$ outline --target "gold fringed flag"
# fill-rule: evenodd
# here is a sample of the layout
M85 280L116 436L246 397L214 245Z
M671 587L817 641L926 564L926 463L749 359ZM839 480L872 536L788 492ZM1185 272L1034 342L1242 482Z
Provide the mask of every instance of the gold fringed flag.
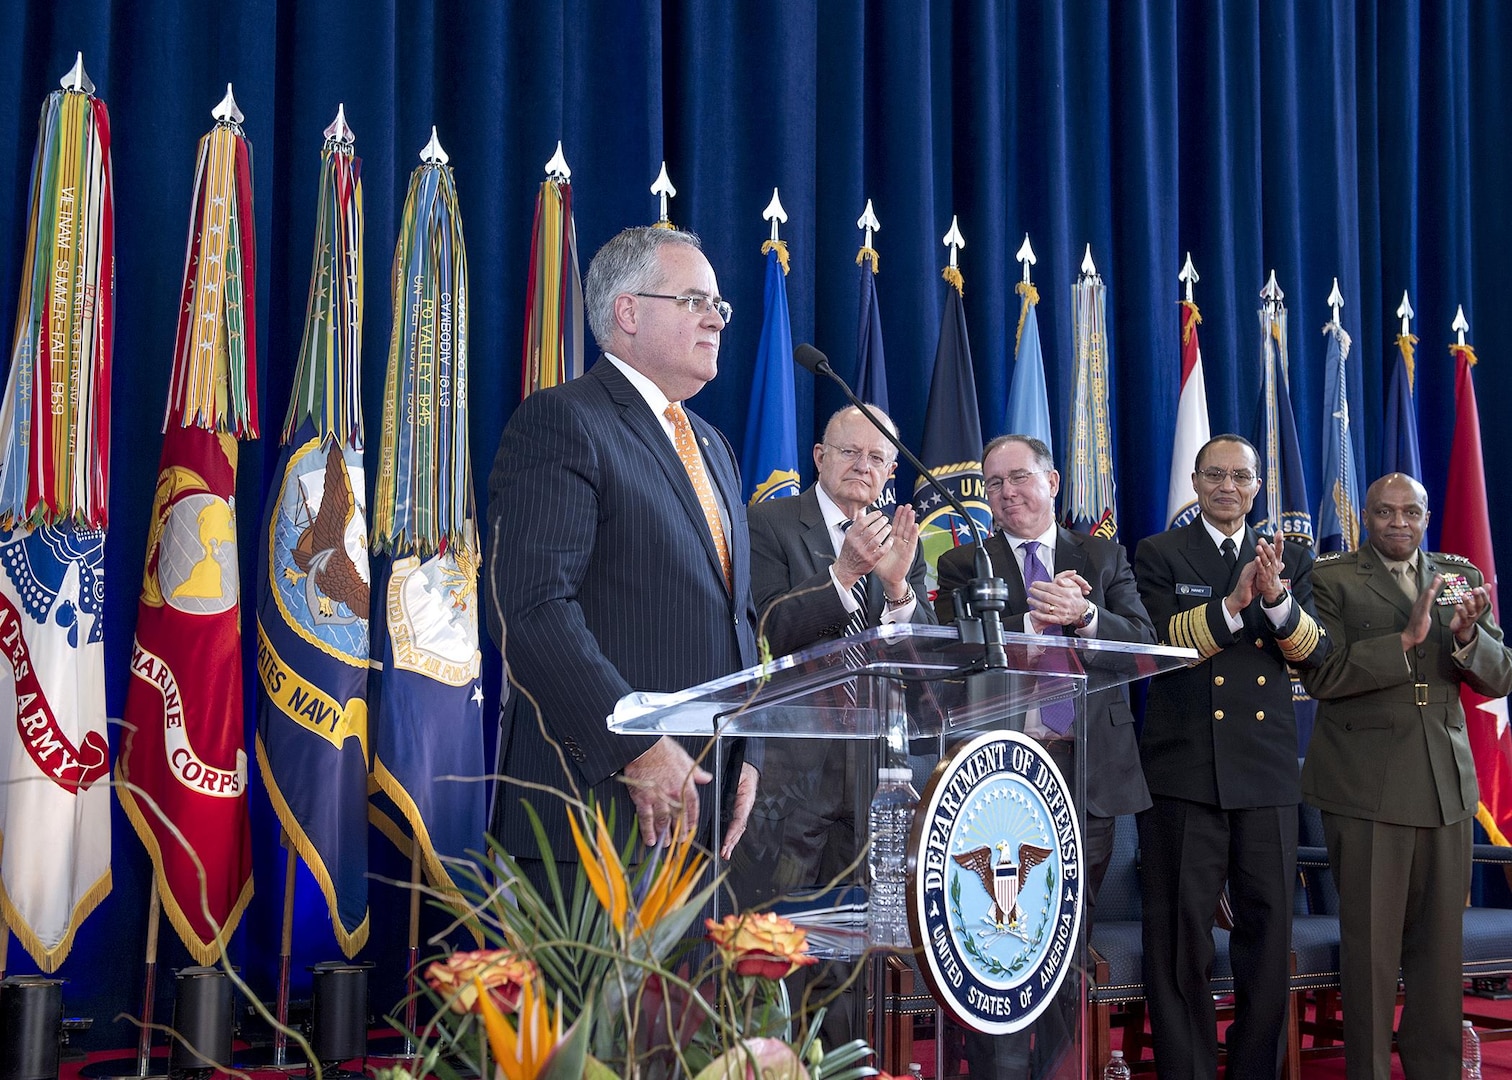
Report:
M236 492L239 437L255 437L257 424L256 353L252 332L255 273L250 147L240 127L241 114L223 103L218 124L200 140L163 446L153 507L124 718L126 730L115 772L123 808L150 856L164 912L190 953L200 965L216 963L253 893L244 727Z
M329 907L337 943L349 957L361 949L368 936L367 865L367 793L370 747L367 700L370 588L359 376L363 303L362 264L363 212L360 167L343 114L339 113L323 148L313 262L305 327L283 432L278 478L264 513L258 584L258 672L261 686L257 762L284 832L319 884Z
M375 588L372 680L368 691L373 720L373 816L380 829L406 852L416 842L427 879L440 891L456 892L448 867L482 845L485 805L478 586L479 553L468 442L468 283L465 245L453 174L434 136L411 178L393 264L394 318L386 379L380 474L375 491L372 540Z
M108 113L82 70L82 60L43 105L30 185L27 242L8 383L0 413L0 636L6 662L0 694L0 917L43 972L53 972L69 953L78 926L111 890L109 765L103 670L104 542L108 482L109 408L113 318L113 204Z

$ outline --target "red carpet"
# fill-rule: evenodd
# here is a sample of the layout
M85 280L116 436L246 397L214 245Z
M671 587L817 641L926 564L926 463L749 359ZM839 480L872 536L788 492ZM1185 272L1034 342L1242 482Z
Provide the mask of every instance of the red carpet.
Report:
M1468 995L1465 999L1465 1014L1481 1018L1477 1026L1486 1029L1505 1028L1508 1038L1504 1040L1492 1038L1482 1040L1482 1080L1512 1080L1512 1000L1494 1001ZM1332 1055L1310 1053L1311 1039L1303 1038L1302 1080L1343 1080L1344 1063L1342 1052L1336 1049ZM88 1064L96 1068L106 1062L119 1067L112 1071L122 1074L135 1074L135 1054L123 1051L92 1055ZM933 1077L933 1047L930 1042L921 1040L915 1043L914 1058L924 1064L926 1076ZM77 1080L84 1062L66 1062L60 1072L61 1080ZM288 1071L250 1070L243 1074L254 1080L289 1076ZM1399 1064L1394 1055L1392 1074L1394 1080L1406 1080ZM166 1059L156 1059L151 1071L158 1074L166 1073ZM352 1062L345 1065L354 1072L359 1068L360 1062ZM1136 1071L1136 1077L1153 1075L1146 1066L1144 1072ZM1120 1037L1115 1032L1115 1046Z

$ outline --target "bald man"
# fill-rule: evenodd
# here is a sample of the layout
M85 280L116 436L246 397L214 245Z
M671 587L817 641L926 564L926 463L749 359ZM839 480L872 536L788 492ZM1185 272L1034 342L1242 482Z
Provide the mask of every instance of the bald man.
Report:
M1454 1078L1460 1069L1462 990L1462 911L1470 880L1472 823L1479 792L1459 694L1462 684L1491 699L1512 692L1512 656L1492 615L1482 573L1461 556L1420 551L1429 518L1426 490L1415 478L1392 473L1370 485L1364 507L1370 543L1353 552L1321 555L1313 572L1317 615L1335 644L1324 662L1301 677L1320 709L1301 777L1305 800L1321 809L1331 864L1340 893L1341 979L1347 1080L1389 1080L1398 968L1406 996L1396 1041L1407 1077Z

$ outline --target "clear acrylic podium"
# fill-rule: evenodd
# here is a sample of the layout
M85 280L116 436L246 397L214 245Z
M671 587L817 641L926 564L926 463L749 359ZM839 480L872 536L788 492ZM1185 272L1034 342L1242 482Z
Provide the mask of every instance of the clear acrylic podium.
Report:
M808 930L811 952L836 962L871 956L870 988L846 998L858 1021L868 1000L877 1006L871 1031L855 1026L850 1033L873 1041L890 1073L907 1072L907 1038L898 1038L899 1009L929 1012L924 988L899 1000L906 951L869 949L867 931L867 815L881 767L910 767L927 809L934 785L948 781L953 753L988 730L1019 731L1056 764L1072 804L1080 837L1087 768L1084 723L1086 697L1196 661L1193 650L1076 638L1006 633L1006 666L983 670L984 646L961 642L954 626L890 624L804 650L673 694L629 694L617 707L609 728L622 733L761 739L762 778L748 828L728 866L715 861L716 873L728 873L729 887L719 893L717 915L751 907L774 908ZM1087 1063L1081 1032L1085 1001L1084 979L1074 972L1059 992L1054 1037L1030 1032L1046 1027L1044 1016L1018 1032L999 1036L1042 1046L1030 1077L1082 1078L1099 1063ZM998 922L966 937L1012 932L991 897L990 869L979 884L955 884L950 905L990 907ZM910 848L910 916L916 960L929 930L914 893L924 861ZM941 972L933 962L919 965L934 995L951 1017L963 1017ZM724 787L735 780L720 773L723 753L712 753L716 837L723 834ZM1047 705L1071 702L1076 720L1063 737L1042 722ZM946 1017L936 1008L936 1076L945 1076ZM1071 955L1084 957L1086 931L1079 896ZM983 978L1012 981L1000 965L990 960ZM999 863L1011 858L1011 845L1000 843Z

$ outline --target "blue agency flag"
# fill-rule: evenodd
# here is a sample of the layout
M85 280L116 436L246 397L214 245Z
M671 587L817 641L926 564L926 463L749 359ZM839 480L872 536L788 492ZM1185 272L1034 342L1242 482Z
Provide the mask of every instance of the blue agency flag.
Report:
M764 318L758 346L753 395L751 401L742 460L743 495L748 504L799 493L797 434L792 336L785 283L785 250L768 240L766 254Z

